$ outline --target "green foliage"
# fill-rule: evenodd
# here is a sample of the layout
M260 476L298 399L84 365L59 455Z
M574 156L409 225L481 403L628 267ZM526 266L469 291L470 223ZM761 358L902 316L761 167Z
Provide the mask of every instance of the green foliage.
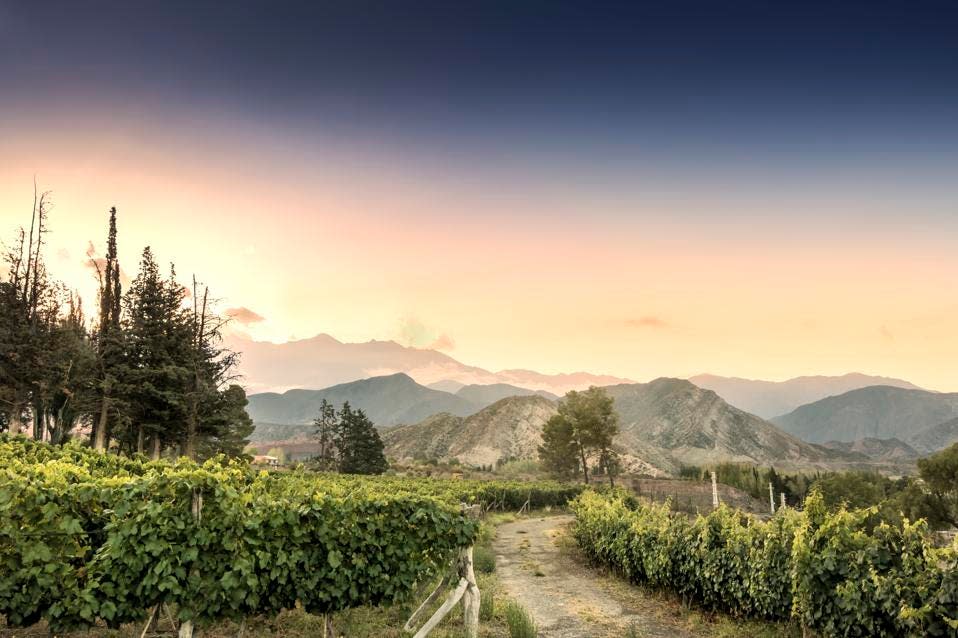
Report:
M361 409L353 411L347 401L339 412L338 438L336 444L339 456L339 471L348 474L381 474L389 468L384 455L384 445L374 425Z
M514 477L524 475L534 475L539 473L540 469L540 463L533 459L511 459L503 461L501 459L495 466L495 474L507 477Z
M510 638L536 638L538 635L538 631L534 621L526 610L519 604L511 600L505 607L504 611L507 625L509 629Z
M182 619L193 618L199 625L256 614L272 615L299 602L311 613L332 612L365 605L378 606L401 600L446 565L457 549L475 543L479 522L461 514L459 503L480 503L486 508L518 509L528 499L533 507L563 504L582 491L580 487L548 482L475 481L354 476L297 472L281 473L255 472L245 463L216 458L199 465L183 459L174 464L97 453L78 445L52 446L19 438L0 437L0 612L11 626L28 626L44 618L55 632L103 622L111 626L143 621L148 609L160 601L176 605ZM193 504L202 498L201 517L194 520Z
M340 422L334 406L324 398L322 402L317 416L314 420L315 434L320 446L319 452L314 460L318 469L322 471L333 471L336 467L336 442L340 435Z
M568 479L581 472L581 463L577 446L574 437L574 431L570 422L559 415L553 415L544 426L542 434L543 443L539 448L539 457L543 466L551 475L563 479Z
M813 483L812 490L821 494L824 505L833 510L837 509L844 505L850 508L865 508L878 505L887 498L898 492L905 481L898 483L876 472L850 471L846 472L830 472L823 475Z
M115 478L66 460L49 460L42 465L18 461L19 442L3 442L0 487L0 609L13 626L29 625L43 616L54 630L88 626L99 619L111 625L142 620L147 609L161 601L177 604L182 619L193 618L200 624L293 607L298 600L308 612L323 613L364 605L381 605L400 599L447 561L456 548L472 544L479 523L462 515L453 502L369 483L344 482L310 475L254 473L245 465L210 461L201 466L183 461L174 465L142 463L137 472ZM191 514L195 495L202 495L202 514L198 521Z
M488 622L494 618L496 605L495 604L495 598L492 590L482 591L480 597L480 601L479 618L481 622Z
M801 503L808 494L813 483L821 477L823 473L793 473L787 474L776 471L773 467L764 468L749 464L728 462L702 467L686 466L680 469L679 475L683 478L706 481L710 480L710 472L715 471L718 482L735 488L745 492L764 503L768 503L770 482L772 486L777 499L779 494L784 492L788 503L793 505Z
M557 414L549 419L543 429L543 444L539 449L540 460L548 471L560 478L567 478L577 472L581 472L584 482L589 483L589 457L597 455L602 472L611 478L618 470L619 466L612 446L613 440L618 431L618 417L613 400L604 389L593 386L583 392L571 391L560 401Z
M923 496L918 502L924 505L922 515L928 516L932 524L938 526L948 525L958 527L958 443L918 461L919 474L923 483Z
M163 277L150 249L144 249L138 274L124 295L121 290L117 245L116 208L110 210L106 258L90 258L99 280L98 317L88 326L79 298L49 276L43 259L46 245L48 197L45 193L36 200L28 232L22 230L5 257L5 277L0 283L0 432L24 433L32 424L33 438L62 444L80 422L91 426L91 445L102 451L114 446L129 454L140 453L149 445L158 456L166 448L196 459L219 454L240 455L253 426L245 410L245 393L239 385L229 385L237 355L222 346L221 329L225 322L207 304L208 294L194 281L191 309L186 307L186 289L177 282L173 268Z
M495 556L490 547L483 545L477 545L474 549L474 553L473 558L475 570L480 573L492 573L496 570Z
M824 636L958 636L958 580L954 572L958 547L936 549L926 536L925 522L904 522L901 527L868 523L875 510L830 510L818 493L809 497L804 514L786 508L766 523L724 507L693 520L662 505L639 504L615 492L605 496L586 491L571 504L577 518L573 534L578 545L594 560L611 566L633 581L671 590L709 609L724 611L740 617L751 616L783 621L793 618Z

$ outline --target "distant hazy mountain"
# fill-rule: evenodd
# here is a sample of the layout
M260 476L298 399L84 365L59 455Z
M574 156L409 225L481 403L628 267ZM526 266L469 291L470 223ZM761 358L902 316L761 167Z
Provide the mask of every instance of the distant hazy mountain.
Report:
M723 461L774 462L780 466L809 466L852 460L862 461L863 457L808 444L783 432L770 423L730 406L715 394L678 379L659 379L647 384L624 384L607 387L621 420L621 432L615 443L630 468L651 472L660 471L675 472L683 464ZM466 464L485 465L509 458L536 458L543 426L556 411L555 403L537 395L504 399L467 418L444 415L435 415L419 423L389 430L384 435L389 455L399 459L456 458Z
M328 335L323 334L312 338L280 344L254 341L237 336L230 337L225 345L242 354L239 369L248 392L281 391L293 388L317 389L361 379L404 372L423 385L452 381L462 385L506 383L533 390L542 390L561 395L572 389L583 389L591 385L603 385L630 381L620 378L583 372L551 375L524 370L508 370L496 373L477 367L463 364L449 356L435 350L406 347L391 341L372 341L364 343L343 343ZM445 383L442 390L451 390L454 386Z
M904 380L854 373L840 376L805 376L777 382L718 376L705 374L692 377L688 380L702 388L712 390L732 405L766 419L783 415L805 404L860 388L879 385L915 389L919 388Z
M474 384L461 387L455 394L475 404L485 407L505 398L513 396L521 396L538 395L550 400L558 400L558 396L549 392L541 390L536 391L508 384L501 383L485 385Z
M848 442L868 438L897 438L915 446L913 442L921 432L958 416L958 393L940 393L884 386L874 386L859 389L804 405L786 415L773 419L773 422L794 435L809 441L820 442L831 440Z
M400 373L341 384L320 390L290 390L282 394L272 393L250 395L247 410L254 422L272 424L307 424L313 421L324 398L339 408L346 400L355 408L361 408L377 426L388 426L403 423L414 423L434 414L445 412L463 416L474 413L481 407L461 397L422 386L406 374Z
M823 444L826 448L852 453L860 453L872 460L893 462L914 460L920 456L919 452L908 444L896 438L886 439L878 439L869 437L850 442L830 441Z
M431 383L425 385L432 389L448 392L454 394L467 385L457 381L447 379Z
M924 429L911 437L910 442L913 447L924 454L932 453L952 445L958 441L958 418L954 418Z
M496 376L500 382L535 390L545 390L553 394L561 396L572 390L584 390L591 386L604 386L622 383L633 383L633 380L607 375L599 375L583 372L552 374L544 374L530 370L518 369L497 371Z

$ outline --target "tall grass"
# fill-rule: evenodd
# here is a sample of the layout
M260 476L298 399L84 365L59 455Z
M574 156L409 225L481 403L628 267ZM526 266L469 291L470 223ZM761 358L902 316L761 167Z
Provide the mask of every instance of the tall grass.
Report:
M519 604L511 600L505 607L505 616L511 638L537 638L538 631L535 623L527 611Z

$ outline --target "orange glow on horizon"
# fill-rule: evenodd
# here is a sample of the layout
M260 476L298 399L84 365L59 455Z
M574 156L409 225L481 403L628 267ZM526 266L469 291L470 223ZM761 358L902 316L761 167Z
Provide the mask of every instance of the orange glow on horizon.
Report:
M0 162L0 227L8 241L17 226L28 223L34 172L42 188L54 191L47 259L52 275L83 293L89 313L95 288L85 255L89 241L102 250L109 206L118 206L121 265L132 277L144 245L151 245L160 262L175 261L184 282L195 272L225 307L246 307L265 318L247 328L255 339L279 341L325 332L345 341L400 338L403 318L415 317L430 336L448 335L456 346L447 353L463 362L491 369L530 368L545 372L586 370L643 380L659 376L686 376L703 372L766 379L855 371L901 377L934 390L958 390L958 376L949 365L958 357L958 333L953 326L958 300L958 254L954 239L894 217L871 217L873 203L826 191L775 203L773 192L745 201L729 189L680 198L592 187L576 190L563 180L520 175L496 185L437 169L437 162L372 148L351 154L335 145L306 153L286 152L266 135L231 138L225 129L197 138L163 136L143 120L110 137L108 123L88 121L84 132L56 131L34 133L26 126L6 137ZM841 226L828 222L833 209L864 223ZM760 212L767 204L780 213L766 222Z

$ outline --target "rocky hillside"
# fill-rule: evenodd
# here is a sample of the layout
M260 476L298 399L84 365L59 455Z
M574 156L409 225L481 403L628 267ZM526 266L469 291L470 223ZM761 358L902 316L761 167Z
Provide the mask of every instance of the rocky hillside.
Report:
M686 464L701 464L719 461L737 461L759 463L775 462L778 466L818 464L847 459L846 455L807 443L782 431L771 423L728 404L714 392L700 388L686 380L662 378L646 384L623 384L605 388L615 401L615 406L620 416L621 444L625 449L637 449L641 446L650 446L665 451L674 462Z
M910 445L896 438L886 439L878 439L869 437L851 442L830 441L823 444L826 448L852 453L859 453L872 460L892 462L912 461L920 456L919 452Z
M768 419L786 414L802 405L864 387L880 385L913 389L921 389L905 380L855 373L851 373L839 376L803 376L779 382L728 377L705 374L692 377L688 380L702 388L712 390L729 403L752 414Z
M536 458L543 427L550 417L557 413L555 403L541 396L531 395L505 398L468 417L443 414L434 415L417 424L397 427L383 433L387 456L403 460L415 460L455 458L466 465L494 465L501 460L513 458Z
M838 396L829 397L801 407L786 415L772 420L783 429L808 441L821 442L831 440L848 442L868 438L897 438L915 446L913 442L924 430L958 417L958 393L940 393L884 386L874 386L851 391Z
M255 394L250 396L247 411L255 423L282 424L310 424L317 415L321 402L325 399L339 408L346 400L355 408L361 408L377 426L387 426L405 423L415 423L431 415L444 412L462 416L474 413L481 407L459 396L421 386L406 374L398 374L371 378L338 385L321 390L290 390L282 394L272 393Z
M955 418L924 429L913 436L909 440L913 447L923 454L928 454L950 446L958 442L958 418Z

